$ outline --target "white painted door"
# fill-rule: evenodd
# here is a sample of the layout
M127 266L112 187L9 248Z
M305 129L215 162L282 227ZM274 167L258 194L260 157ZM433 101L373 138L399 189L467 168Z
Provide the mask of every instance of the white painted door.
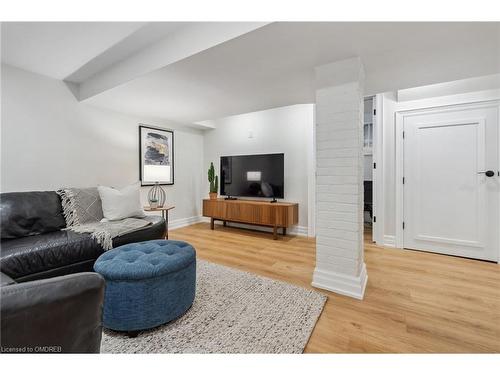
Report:
M403 125L404 136L403 145L404 171L403 198L404 202L403 213L404 228L403 233L403 244L407 248L493 261L498 261L500 224L499 219L500 203L499 150L499 108L498 103L480 105L458 106L446 109L417 112L404 116Z

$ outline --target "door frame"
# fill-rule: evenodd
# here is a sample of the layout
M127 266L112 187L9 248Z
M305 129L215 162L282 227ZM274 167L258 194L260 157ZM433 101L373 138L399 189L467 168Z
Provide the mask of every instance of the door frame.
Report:
M374 192L373 201L373 214L376 218L376 222L373 223L373 241L382 247L384 244L384 232L385 226L384 219L385 215L384 194L384 166L386 161L384 159L384 146L383 138L384 134L383 129L383 120L384 116L383 109L383 97L381 93L374 96L375 109L374 122L373 157L373 162L376 163L376 167L373 171L373 188Z
M395 161L395 179L396 183L395 196L395 222L396 226L395 231L395 242L396 248L403 249L404 232L403 231L404 205L404 191L403 187L404 165L404 151L403 128L405 118L423 114L429 114L444 113L459 110L464 110L494 107L498 110L498 149L497 153L498 161L498 167L500 170L500 100L487 100L462 104L457 104L418 108L418 109L395 111L395 136L396 140ZM499 200L498 213L500 222L500 190L499 193ZM500 247L498 253L497 263L500 263ZM497 238L500 244L500 231Z
M384 153L383 144L383 99L382 94L377 94L364 97L364 99L372 98L372 116L373 132L372 155L372 163L370 168L372 168L372 177L373 191L372 202L373 218L377 220L372 221L372 241L383 247L384 241L384 201L383 197L384 191L383 183L384 177L383 172L384 162L383 157ZM376 164L376 168L372 167Z

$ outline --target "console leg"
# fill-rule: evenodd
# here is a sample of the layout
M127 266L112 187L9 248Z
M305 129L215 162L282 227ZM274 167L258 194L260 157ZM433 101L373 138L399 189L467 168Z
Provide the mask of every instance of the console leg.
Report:
M165 211L165 222L166 228L165 239L167 240L169 239L168 230L168 211L169 210Z
M214 230L214 218L211 218L211 223L210 224L211 230Z
M277 226L274 226L273 229L273 239L276 240L277 240L278 236L277 238Z
M287 228L285 227L283 227L283 236L286 236L287 230Z
M226 227L226 221L223 221L223 226Z

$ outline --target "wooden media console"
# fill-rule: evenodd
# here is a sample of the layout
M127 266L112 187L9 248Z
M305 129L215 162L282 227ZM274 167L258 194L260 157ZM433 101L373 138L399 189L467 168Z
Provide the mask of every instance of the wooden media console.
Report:
M286 235L287 228L298 223L298 203L277 202L273 203L268 201L240 199L234 200L226 200L222 198L216 199L203 199L203 216L211 218L211 229L214 230L214 220L222 220L225 226L227 222L235 222L261 226L272 227L273 231L274 239L277 239L277 228L283 228L283 235Z

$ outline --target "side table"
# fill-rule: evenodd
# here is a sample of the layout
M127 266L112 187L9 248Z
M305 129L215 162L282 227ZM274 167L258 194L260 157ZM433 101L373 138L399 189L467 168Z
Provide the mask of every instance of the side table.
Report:
M171 206L165 205L165 206L154 208L149 207L151 206L145 206L144 209L146 211L161 211L162 217L164 218L165 222L165 227L166 225L165 232L165 239L168 239L168 212L173 209L175 208L175 206Z

